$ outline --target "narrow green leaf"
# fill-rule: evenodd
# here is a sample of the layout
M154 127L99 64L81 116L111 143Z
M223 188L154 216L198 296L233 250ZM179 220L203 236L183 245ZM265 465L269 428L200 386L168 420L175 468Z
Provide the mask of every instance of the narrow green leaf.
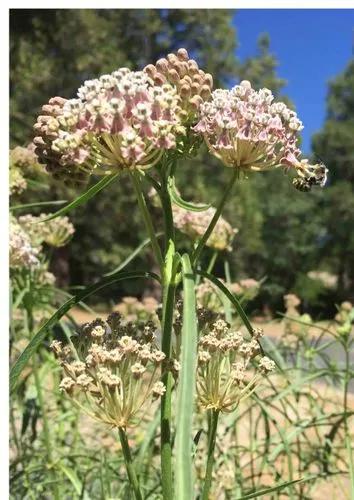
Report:
M234 306L251 336L253 336L253 328L243 308L242 307L240 302L237 297L228 290L228 289L218 278L211 274L201 270L197 270L196 273L206 278L217 286L230 301Z
M61 470L68 478L72 484L75 490L78 495L81 495L82 491L82 484L79 479L77 475L73 469L69 469L69 468L62 464L59 464L59 467Z
M70 211L77 207L82 205L92 198L99 192L110 184L119 176L119 172L114 174L104 177L90 188L70 203L53 214L49 217L41 221L42 223L53 219L59 216L65 215Z
M310 476L295 480L282 483L279 485L269 488L264 489L257 492L246 495L238 498L237 500L248 500L254 498L258 498L262 496L267 495L270 493L279 491L285 488L294 484L302 483L311 481L321 476L311 475L313 476Z
M198 338L196 308L195 289L195 281L189 257L186 253L182 257L183 281L183 294L184 292L183 309L182 345L181 352L181 369L178 390L176 426L177 427L176 434L176 497L180 500L189 500L194 497L193 490L193 465L192 460L193 440L192 431L197 360L197 342Z
M183 200L176 189L174 177L170 177L168 183L168 191L171 197L172 202L176 205L188 211L198 212L205 211L212 206L209 204L196 204Z
M114 283L127 279L131 279L144 278L148 279L152 278L159 281L159 277L155 273L147 272L133 271L131 272L123 272L117 273L111 277L105 278L93 285L87 287L73 296L62 305L38 331L18 358L12 368L10 374L10 392L14 389L17 383L19 376L31 357L36 351L45 338L50 328L54 326L73 306L102 289L107 287Z
M67 200L58 200L54 201L48 201L32 203L17 205L12 206L10 207L10 211L33 208L46 206L61 205L67 202Z

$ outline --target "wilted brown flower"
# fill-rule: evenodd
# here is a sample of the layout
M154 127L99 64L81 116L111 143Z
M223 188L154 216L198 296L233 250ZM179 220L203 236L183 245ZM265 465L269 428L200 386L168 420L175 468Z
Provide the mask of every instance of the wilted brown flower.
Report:
M79 360L75 360L73 352L58 341L54 341L51 346L54 353L63 368L65 375L60 385L61 390L67 393L75 404L91 417L114 427L124 428L133 425L142 415L145 406L155 398L163 396L165 389L164 385L158 380L161 366L165 356L157 347L155 343L155 327L151 322L140 324L127 323L123 321L118 313L113 313L104 321L99 319L84 325L73 341L77 348Z

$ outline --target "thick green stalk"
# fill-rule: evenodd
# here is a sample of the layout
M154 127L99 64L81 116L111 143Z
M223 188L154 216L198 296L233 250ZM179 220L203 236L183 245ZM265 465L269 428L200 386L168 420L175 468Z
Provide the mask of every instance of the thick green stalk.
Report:
M165 385L166 391L161 400L161 464L162 484L163 500L171 500L173 495L172 490L172 454L171 431L171 411L172 381L172 375L170 371L165 371L162 376L162 381ZM164 285L163 296L162 340L162 350L168 360L171 356L171 343L175 294L175 286L174 282L169 282Z
M239 176L239 172L237 168L233 169L233 174L229 184L226 189L219 203L216 211L206 231L203 236L199 242L197 247L194 251L192 255L191 260L193 268L195 268L200 256L202 251L218 220L224 207L230 193L235 183Z
M139 174L135 172L131 172L131 177L137 197L138 202L141 213L143 217L146 228L150 239L154 254L161 271L162 272L164 265L163 259L160 247L158 243L155 230L152 223L151 217L146 204L145 199L142 192L140 183Z
M218 421L219 411L214 410L210 410L211 414L209 419L208 440L208 450L206 472L205 479L202 493L201 500L209 500L209 494L212 482L212 474L214 462L214 454L216 439Z
M143 498L140 489L139 484L136 473L134 467L129 445L125 430L123 428L119 428L119 435L123 453L125 461L126 468L130 484L131 484L136 500L142 500Z
M161 189L159 193L163 210L164 222L165 244L165 259L162 286L163 286L162 295L163 310L162 313L162 349L168 361L171 357L172 337L176 286L175 279L178 259L176 259L174 241L174 231L173 216L170 196L167 187L167 177L163 170L161 173ZM172 388L173 381L171 371L165 371L163 366L162 381L165 385L166 391L161 400L161 463L162 491L164 500L172 500L173 496L172 458L171 425L172 412L171 408Z

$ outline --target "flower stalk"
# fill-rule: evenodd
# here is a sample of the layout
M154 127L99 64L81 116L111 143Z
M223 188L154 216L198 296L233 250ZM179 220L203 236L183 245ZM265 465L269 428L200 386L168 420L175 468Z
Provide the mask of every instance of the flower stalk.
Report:
M195 268L200 256L202 251L218 220L225 205L229 195L233 188L235 183L239 176L239 169L234 169L230 182L225 191L219 203L216 211L208 227L203 236L200 240L197 247L194 251L191 259L192 265Z
M128 441L126 433L123 427L119 427L119 436L121 444L125 462L126 468L130 483L134 492L135 498L137 500L142 500L143 498L141 493L139 484L137 476L135 471Z
M208 415L208 447L207 462L205 478L202 494L201 500L209 500L209 494L212 482L212 475L214 463L214 453L216 440L218 420L219 414L219 410L209 410Z
M164 264L162 255L161 250L156 237L156 233L152 223L151 217L147 207L146 202L141 189L140 181L139 176L136 172L132 172L131 177L135 191L137 196L138 202L139 207L144 220L145 225L150 239L154 254L162 274Z

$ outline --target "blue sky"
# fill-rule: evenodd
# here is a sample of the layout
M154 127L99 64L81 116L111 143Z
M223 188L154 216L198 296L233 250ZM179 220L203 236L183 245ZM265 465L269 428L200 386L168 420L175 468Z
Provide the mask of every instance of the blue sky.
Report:
M325 118L327 86L328 81L342 71L354 53L354 10L274 9L237 9L234 19L239 45L237 53L241 60L256 53L256 43L258 35L265 32L269 33L271 42L271 51L279 60L278 75L288 81L284 91L295 103L298 114L304 125L302 150L309 154L311 147L311 135L321 128Z

